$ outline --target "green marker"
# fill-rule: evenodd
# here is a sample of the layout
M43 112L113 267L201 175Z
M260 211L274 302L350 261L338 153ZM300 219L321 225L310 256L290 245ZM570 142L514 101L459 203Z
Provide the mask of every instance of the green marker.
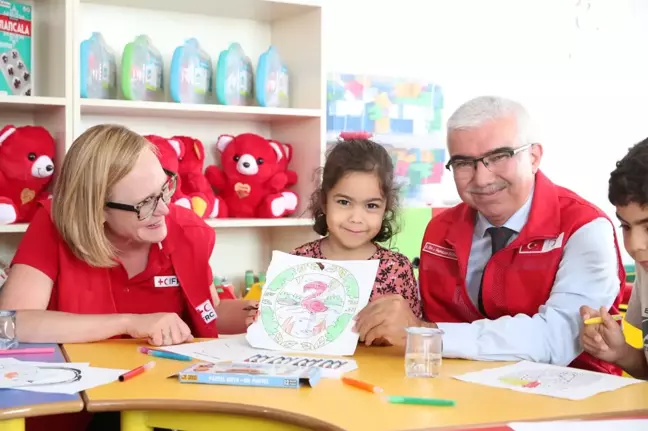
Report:
M398 404L422 405L435 406L455 406L455 401L453 400L440 399L428 398L408 397L404 396L386 396L385 398L389 403Z

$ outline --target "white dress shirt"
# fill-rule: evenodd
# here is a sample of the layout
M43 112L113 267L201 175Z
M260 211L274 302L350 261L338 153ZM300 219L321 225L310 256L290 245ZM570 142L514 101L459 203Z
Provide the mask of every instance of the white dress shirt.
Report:
M578 309L584 304L596 309L611 306L619 293L618 264L614 240L614 227L608 219L602 217L589 222L573 233L563 248L563 254L549 298L533 316L522 314L502 317L494 320L484 319L469 323L439 323L438 327L443 330L444 357L497 361L514 361L525 360L567 366L583 351L579 341L581 319ZM493 226L479 213L476 222L466 276L467 289L470 298L476 305L483 270L491 255L491 241L486 229ZM503 226L515 231L509 242L514 240L527 222L532 203L533 191L529 199Z

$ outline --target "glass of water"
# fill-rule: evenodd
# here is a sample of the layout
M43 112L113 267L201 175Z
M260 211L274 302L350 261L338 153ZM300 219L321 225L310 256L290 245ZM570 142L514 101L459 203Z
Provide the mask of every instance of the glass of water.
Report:
M407 377L437 377L440 373L442 362L443 341L442 343L443 330L435 328L413 327L407 329L407 340L405 356L405 372Z
M14 348L18 346L18 341L16 337L16 312L12 310L0 310L0 350L5 350Z

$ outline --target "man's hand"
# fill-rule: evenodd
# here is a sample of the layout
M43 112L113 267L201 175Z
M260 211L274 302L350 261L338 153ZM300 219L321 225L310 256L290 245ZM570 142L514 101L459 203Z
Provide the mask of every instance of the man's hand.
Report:
M419 320L412 312L408 302L401 295L388 295L383 296L368 304L364 309L360 311L356 317L355 331L361 336L358 338L368 346L373 344L378 345L388 345L405 346L407 334L405 329L409 327L424 326L436 327L435 323L426 323Z

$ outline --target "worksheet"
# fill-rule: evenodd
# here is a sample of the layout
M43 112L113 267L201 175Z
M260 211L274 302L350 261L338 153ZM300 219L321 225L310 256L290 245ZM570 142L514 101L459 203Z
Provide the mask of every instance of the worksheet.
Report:
M358 368L356 361L348 358L317 355L300 355L292 353L284 353L262 349L252 348L246 339L245 335L237 335L235 336L226 336L216 339L207 341L187 343L179 345L160 347L163 350L189 356L196 359L213 363L220 362L240 362L261 363L281 365L289 365L306 368L320 367L322 377L337 378L343 374Z
M579 400L587 398L602 392L612 391L633 384L646 383L641 380L559 366L523 361L518 363L501 367L488 369L457 376L455 378L463 381L501 388L509 389L521 392L574 400Z
M34 392L74 394L91 388L116 381L120 375L129 370L92 367L87 363L57 363L21 361L14 358L0 358L0 388L9 388Z
M379 260L346 261L333 261L296 256L274 250L267 274L267 281L263 288L259 308L259 318L248 328L247 339L252 347L279 351L344 356L353 354L357 347L359 336L353 329L355 315L366 306L372 291L378 269Z

